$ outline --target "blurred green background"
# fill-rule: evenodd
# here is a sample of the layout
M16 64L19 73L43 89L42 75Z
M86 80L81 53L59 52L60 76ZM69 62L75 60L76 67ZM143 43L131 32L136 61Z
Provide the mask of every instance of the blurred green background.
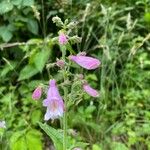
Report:
M33 89L40 83L47 83L49 79L45 65L54 61L61 56L60 50L57 46L50 42L45 45L44 41L58 35L59 28L52 22L52 17L58 16L64 21L65 19L78 22L77 28L75 33L82 37L82 43L71 46L77 53L80 51L86 51L88 55L96 57L101 60L101 67L93 72L84 70L87 79L93 87L100 90L100 98L96 99L90 97L85 94L83 99L77 99L73 107L68 111L68 127L70 130L70 136L72 143L76 143L85 150L150 150L150 1L148 0L60 0L0 0L0 120L5 120L7 129L0 129L0 150L50 150L51 142L38 124L39 121L43 122L43 116L45 111L40 102L34 102L31 97ZM47 123L55 127L60 128L59 121ZM59 74L55 74L57 69L51 69L51 75L59 78Z

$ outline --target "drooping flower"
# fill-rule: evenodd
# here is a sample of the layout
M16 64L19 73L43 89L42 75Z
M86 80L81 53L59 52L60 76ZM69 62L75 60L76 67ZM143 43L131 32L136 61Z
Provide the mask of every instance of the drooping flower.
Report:
M42 92L42 88L43 87L39 86L33 91L32 98L34 100L39 100L41 98Z
M69 55L69 59L75 62L79 65L86 69L90 70L98 68L100 64L100 61L97 59L92 57L84 56L78 55L80 56L76 55L78 56L71 55L70 57Z
M59 44L63 45L67 43L68 41L67 37L64 33L60 33L59 36Z
M0 128L6 128L6 122L4 121L0 121Z
M85 92L89 95L93 97L99 97L99 92L91 87L86 81L84 84L83 82L83 88Z
M64 111L64 105L63 100L59 93L58 89L56 85L56 81L53 79L54 80L50 80L49 87L47 95L47 97L43 102L43 106L47 107L47 110L45 115L44 120L54 119L58 118L62 116Z

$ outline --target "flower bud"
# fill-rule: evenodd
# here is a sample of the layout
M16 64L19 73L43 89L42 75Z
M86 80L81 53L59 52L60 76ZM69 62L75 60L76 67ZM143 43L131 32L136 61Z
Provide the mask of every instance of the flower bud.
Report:
M40 99L42 94L42 90L41 86L39 86L33 91L32 98L34 100L39 100Z
M56 65L61 68L62 68L66 65L65 64L64 60L61 60L57 59Z
M68 42L67 36L63 33L61 32L59 35L59 44L64 45Z
M86 56L86 52L80 52L76 55L79 56Z
M83 88L85 92L89 95L93 97L99 97L99 95L98 91L94 89L86 82L83 84Z
M70 22L67 26L68 29L73 29L77 26L77 22Z
M77 36L70 37L69 40L73 43L80 43L82 39L83 38L79 37L76 35Z
M61 20L58 16L56 16L52 18L52 20L55 24L56 23L57 26L59 27L63 26L63 22Z

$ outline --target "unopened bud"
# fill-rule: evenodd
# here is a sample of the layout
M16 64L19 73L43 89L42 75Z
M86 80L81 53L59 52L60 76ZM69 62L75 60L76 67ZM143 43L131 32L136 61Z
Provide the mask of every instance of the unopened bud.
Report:
M77 26L77 22L70 22L67 26L68 29L73 29Z
M83 38L76 36L72 36L74 37L70 37L69 40L73 43L80 43L82 39Z
M60 20L62 19L57 16L56 16L52 18L52 20L55 24L56 23L57 26L59 27L63 26L63 22Z
M32 98L34 100L39 100L40 99L42 94L42 90L41 86L39 86L33 91Z
M86 52L80 52L76 55L79 56L86 56Z
M65 64L64 60L61 60L57 59L56 65L61 68L62 68L66 65Z
M64 45L68 42L67 36L62 32L59 34L59 44Z

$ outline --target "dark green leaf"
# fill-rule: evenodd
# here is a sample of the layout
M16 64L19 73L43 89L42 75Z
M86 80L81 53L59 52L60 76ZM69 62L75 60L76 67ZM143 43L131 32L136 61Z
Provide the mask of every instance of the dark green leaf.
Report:
M62 150L63 144L63 135L57 130L51 127L46 124L39 123L40 126L52 140L55 146L56 150Z
M28 19L27 26L29 31L32 33L37 35L38 33L39 28L38 30L38 24L36 20L34 19Z

